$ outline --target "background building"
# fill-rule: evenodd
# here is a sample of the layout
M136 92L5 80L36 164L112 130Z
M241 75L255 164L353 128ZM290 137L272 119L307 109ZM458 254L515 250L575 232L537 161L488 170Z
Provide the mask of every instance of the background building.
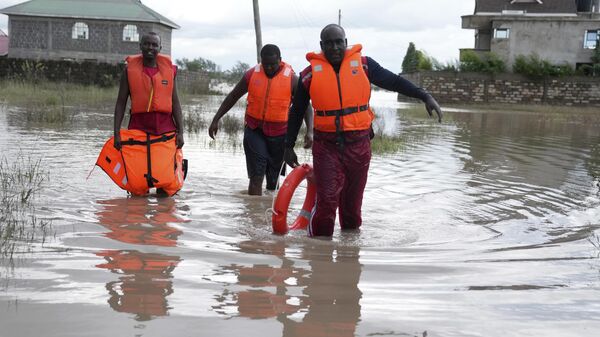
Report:
M475 49L461 49L479 52L492 52L500 57L507 65L510 70L515 59L519 55L537 54L541 59L547 60L553 64L567 64L573 67L591 63L591 57L598 40L600 25L600 0L476 0L474 14L462 16L462 28L475 30Z
M6 56L8 52L8 37L1 29L0 31L0 56Z
M153 31L161 36L163 48L161 52L171 55L171 34L173 29L179 29L178 25L142 4L140 0L33 0L0 10L0 13L8 15L9 44L7 57L43 60L61 60L92 61L115 63L122 62L126 55L139 53L139 39L144 33Z

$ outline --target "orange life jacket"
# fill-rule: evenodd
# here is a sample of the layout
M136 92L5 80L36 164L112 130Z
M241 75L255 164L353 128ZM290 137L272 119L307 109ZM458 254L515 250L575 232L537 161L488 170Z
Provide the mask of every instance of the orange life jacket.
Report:
M114 137L110 138L103 147L97 160L96 165L100 166L119 187L128 191L134 195L146 195L151 187L161 188L170 195L174 195L183 185L185 171L182 151L176 147L175 132L165 134L157 136L148 134L140 130L129 130L121 129L120 133L122 146L120 151L114 148Z
M143 59L142 55L127 56L127 72L131 101L131 113L157 112L168 113L172 113L172 98L174 82L174 73L172 64L170 58L164 55L158 54L156 59L159 71L157 74L151 77L143 72Z
M261 64L256 65L249 82L248 89L248 104L245 112L250 116L256 119L269 122L286 122L288 119L288 112L291 101L292 91L292 78L293 71L290 65L282 62L280 71L272 78L267 77Z
M370 128L374 115L369 106L371 91L370 82L363 68L361 58L362 45L354 45L346 50L344 58L337 74L322 52L318 53L308 53L306 57L312 67L312 77L310 87L310 95L314 111L314 129L325 132L336 132L336 119L339 118L339 131L346 131L365 130Z

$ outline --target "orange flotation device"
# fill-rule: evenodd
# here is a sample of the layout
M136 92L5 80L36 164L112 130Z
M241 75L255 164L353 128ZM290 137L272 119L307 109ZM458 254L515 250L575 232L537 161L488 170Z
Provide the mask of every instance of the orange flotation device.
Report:
M118 186L134 195L146 195L151 187L162 188L170 197L182 188L187 168L181 149L176 148L175 132L166 133L162 135L152 135L140 130L122 130L120 132L122 148L118 151L114 146L114 137L110 138L104 145L96 162Z
M316 186L312 177L313 168L308 164L303 164L293 169L284 181L278 193L274 203L272 221L273 232L277 234L285 234L290 230L305 229L308 225L311 217L311 213L316 201ZM290 202L294 192L299 185L306 178L308 183L306 196L300 213L291 226L288 229L287 220L287 215Z

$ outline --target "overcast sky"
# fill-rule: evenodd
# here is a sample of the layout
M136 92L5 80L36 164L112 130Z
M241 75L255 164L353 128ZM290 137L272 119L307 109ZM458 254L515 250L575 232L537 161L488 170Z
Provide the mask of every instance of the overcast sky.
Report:
M474 44L474 31L461 29L461 15L473 14L475 0L266 0L259 0L263 43L275 43L282 49L282 58L299 71L307 65L305 58L306 52L319 49L319 32L326 24L337 23L339 8L342 14L341 24L345 27L349 44L362 43L364 55L371 56L383 66L395 72L401 72L401 63L409 43L414 42L417 48L444 63L458 59L458 48L472 48ZM202 57L212 60L227 70L239 60L252 65L256 62L256 52L252 0L141 0L144 4L177 23L182 28L173 32L172 55L174 59ZM21 0L0 0L0 9L25 1ZM0 29L7 31L7 16L0 14Z

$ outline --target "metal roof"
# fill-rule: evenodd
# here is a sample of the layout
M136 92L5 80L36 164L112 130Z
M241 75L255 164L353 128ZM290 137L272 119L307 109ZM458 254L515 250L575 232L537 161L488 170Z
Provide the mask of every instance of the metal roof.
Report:
M142 4L140 0L32 0L26 2L5 8L0 10L0 13L10 15L73 18L112 20L159 23L177 30L180 26L146 6Z
M512 0L476 0L475 14L480 13L499 13L505 10L513 10L526 11L527 13L546 14L577 14L577 4L575 0L542 0L541 3L536 2L526 3L513 2Z

